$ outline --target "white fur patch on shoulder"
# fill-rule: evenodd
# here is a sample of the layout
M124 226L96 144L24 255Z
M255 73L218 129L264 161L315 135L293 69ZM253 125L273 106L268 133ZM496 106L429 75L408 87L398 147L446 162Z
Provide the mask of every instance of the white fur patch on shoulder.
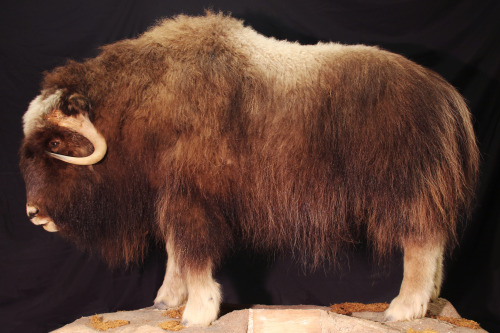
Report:
M57 90L56 92L44 98L43 92L34 99L31 102L28 108L23 117L23 131L25 136L28 136L34 130L41 125L42 117L47 113L53 110L57 105L62 95L62 90Z
M243 50L248 54L251 62L257 68L265 75L286 87L295 85L298 81L303 84L307 84L315 80L322 66L328 58L335 54L342 52L345 48L342 44L334 43L319 43L315 45L302 45L296 42L291 42L284 40L279 40L261 35L251 28L247 27L234 34L232 40L233 45L238 49Z

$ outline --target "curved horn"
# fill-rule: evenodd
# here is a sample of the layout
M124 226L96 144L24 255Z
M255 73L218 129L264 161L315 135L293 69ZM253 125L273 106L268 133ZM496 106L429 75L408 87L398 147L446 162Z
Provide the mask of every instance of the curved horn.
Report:
M91 155L84 157L75 157L58 154L46 151L48 152L46 153L55 158L71 164L82 165L90 165L95 164L102 160L106 153L107 147L104 137L99 133L86 115L79 114L75 116L68 116L64 115L59 111L55 111L49 118L55 118L54 120L57 125L70 129L80 134L90 141L94 147L94 151Z

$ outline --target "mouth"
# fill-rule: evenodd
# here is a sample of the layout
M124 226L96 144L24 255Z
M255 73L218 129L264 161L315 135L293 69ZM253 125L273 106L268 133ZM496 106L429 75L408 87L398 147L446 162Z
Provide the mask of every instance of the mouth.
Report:
M33 224L41 226L47 231L50 232L56 232L60 230L58 228L51 218L47 217L43 217L38 215L39 210L35 207L28 205L27 206L27 214Z
M49 218L40 218L34 217L36 218L31 219L31 222L36 225L40 225L42 226L44 230L51 232L58 232L59 230L55 223Z

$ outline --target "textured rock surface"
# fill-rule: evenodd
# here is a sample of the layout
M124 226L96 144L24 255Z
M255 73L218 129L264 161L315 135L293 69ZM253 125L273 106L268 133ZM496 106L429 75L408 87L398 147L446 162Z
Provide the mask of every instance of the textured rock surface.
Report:
M447 322L430 318L400 322L383 322L383 313L371 312L356 312L351 316L342 315L331 312L328 307L310 306L255 306L250 309L234 310L222 316L210 326L205 328L188 327L180 331L186 333L196 332L205 333L233 332L238 333L286 332L320 332L324 333L345 332L375 332L411 332L426 333L430 332L473 333L485 333L483 329L473 329L456 326ZM151 308L140 309L140 310L111 313L98 315L105 321L126 320L131 324L107 330L106 332L133 333L157 332L162 333L168 332L157 326L165 321L177 319L164 316L165 311ZM91 317L84 317L53 332L58 333L91 333L99 332L91 326ZM430 305L430 314L454 318L460 317L451 304L445 300L441 299Z

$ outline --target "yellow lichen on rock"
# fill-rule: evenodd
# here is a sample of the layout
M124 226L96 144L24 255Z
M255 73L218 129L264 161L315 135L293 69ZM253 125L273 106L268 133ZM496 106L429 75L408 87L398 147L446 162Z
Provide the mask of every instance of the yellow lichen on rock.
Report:
M476 322L475 321L462 318L454 318L439 316L431 316L431 319L432 318L450 323L456 326L474 329L479 329L480 325Z
M416 330L411 328L409 328L407 332L408 333L438 333L440 332L430 329L420 330Z
M184 326L180 324L180 321L172 320L170 321L166 321L159 324L157 325L161 328L168 331L179 331L183 329L184 327Z
M177 309L172 309L166 310L163 314L163 316L166 316L170 318L178 319L182 318L183 310L184 312L184 307L181 307Z
M330 306L330 311L340 314L351 316L353 312L383 312L390 306L386 303L376 303L368 304L349 302L345 303L335 304Z
M106 330L126 325L130 324L130 322L125 320L120 320L104 321L102 317L97 316L99 315L95 315L90 318L90 322L93 328L100 331L106 331Z

